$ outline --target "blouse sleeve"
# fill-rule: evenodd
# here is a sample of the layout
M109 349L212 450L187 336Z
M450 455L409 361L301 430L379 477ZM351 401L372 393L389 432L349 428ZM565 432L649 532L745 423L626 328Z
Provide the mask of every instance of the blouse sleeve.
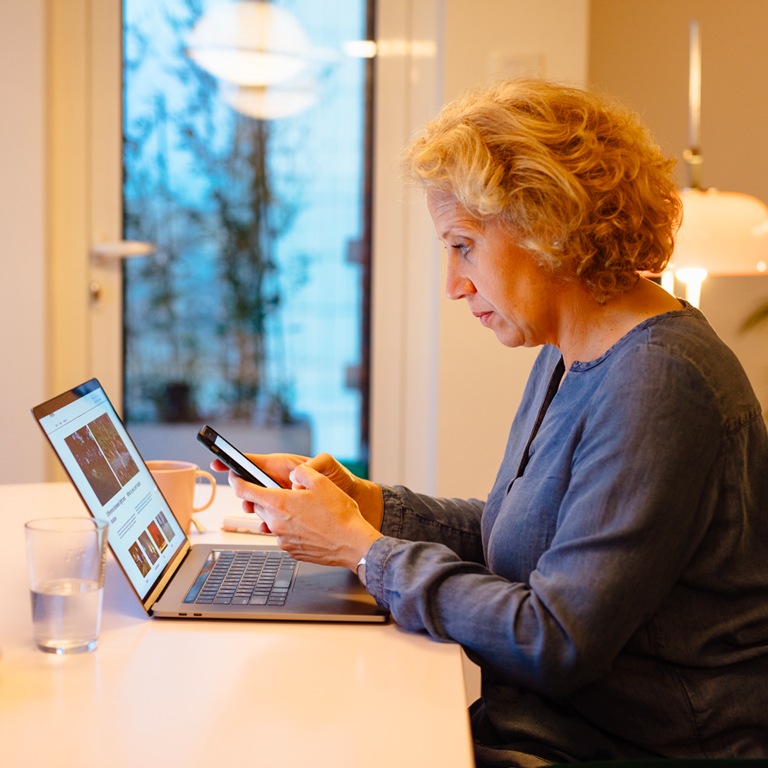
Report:
M413 492L402 486L382 486L384 509L381 531L386 536L405 540L438 543L448 548L461 559L483 563L483 552L480 525L484 503L476 499L467 500L435 498Z

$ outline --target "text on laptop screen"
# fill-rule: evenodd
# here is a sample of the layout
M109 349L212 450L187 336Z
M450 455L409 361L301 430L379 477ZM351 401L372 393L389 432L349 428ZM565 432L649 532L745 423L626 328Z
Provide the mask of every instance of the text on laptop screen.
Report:
M38 420L86 504L94 516L109 523L108 540L113 552L121 563L135 590L143 600L184 542L186 537L104 392L95 380L81 388L82 395Z

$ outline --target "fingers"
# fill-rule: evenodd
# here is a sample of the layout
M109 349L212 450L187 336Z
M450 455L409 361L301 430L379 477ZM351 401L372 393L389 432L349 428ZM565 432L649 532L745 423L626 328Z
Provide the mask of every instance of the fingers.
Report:
M328 457L316 457L317 461L301 462L292 468L286 488L267 488L249 483L230 472L229 480L234 492L242 501L245 512L255 512L264 523L262 530L270 532L276 536L278 545L297 559L332 565L340 565L353 569L372 538L379 535L364 518L356 501L327 476L310 464L315 464L333 471L336 462Z
M246 454L247 457L263 470L282 487L286 488L290 487L289 475L294 467L306 461L306 457L298 455L297 454Z
M301 464L294 468L290 474L289 478L292 484L292 489L314 489L325 482L330 482L336 485L332 478L311 466L311 462Z
M246 500L242 500L241 506L243 511L248 514L255 514L260 517L256 510L252 501ZM262 519L258 529L260 533L267 534L273 534L267 523Z
M294 467L308 461L308 457L300 455L280 453L264 454L246 453L245 456L285 488L290 486L288 475ZM212 470L218 472L228 471L228 467L218 459L214 459L210 465Z
M211 470L215 472L222 472L229 471L229 468L225 465L217 458L211 461L210 466Z
M321 453L298 466L303 466L308 467L326 477L344 492L349 493L352 489L357 478L339 462L328 453Z
M243 500L243 507L245 511L252 511L264 508L276 508L284 506L281 499L289 491L283 488L267 488L262 485L248 482L231 470L228 477L229 483L237 497Z
M330 473L337 472L341 467L340 463L332 456L327 453L320 453L303 463L311 466L322 474L328 475Z
M294 454L250 454L244 454L285 488L297 485L292 479L292 473L298 466L307 466L329 479L339 488L347 493L352 491L357 479L353 474L328 453L321 453L311 458ZM214 459L210 465L212 471L223 472L229 471L227 466L218 459Z

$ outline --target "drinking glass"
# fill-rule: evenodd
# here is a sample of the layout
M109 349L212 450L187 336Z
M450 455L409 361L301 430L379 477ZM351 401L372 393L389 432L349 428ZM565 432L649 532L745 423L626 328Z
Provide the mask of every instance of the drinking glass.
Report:
M103 521L80 517L60 517L28 521L25 526L32 611L33 633L34 640L40 650L57 654L71 654L93 651L97 646L100 629L108 524Z

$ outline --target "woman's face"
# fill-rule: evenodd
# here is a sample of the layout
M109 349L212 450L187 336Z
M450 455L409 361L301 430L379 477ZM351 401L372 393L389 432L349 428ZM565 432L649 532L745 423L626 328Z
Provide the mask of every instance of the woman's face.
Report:
M493 330L500 342L508 347L531 346L557 342L557 320L552 292L556 290L553 278L494 221L481 222L470 215L450 193L430 191L427 196L427 203L439 240L443 243L447 256L446 295L452 299L465 299L471 312L484 326Z

